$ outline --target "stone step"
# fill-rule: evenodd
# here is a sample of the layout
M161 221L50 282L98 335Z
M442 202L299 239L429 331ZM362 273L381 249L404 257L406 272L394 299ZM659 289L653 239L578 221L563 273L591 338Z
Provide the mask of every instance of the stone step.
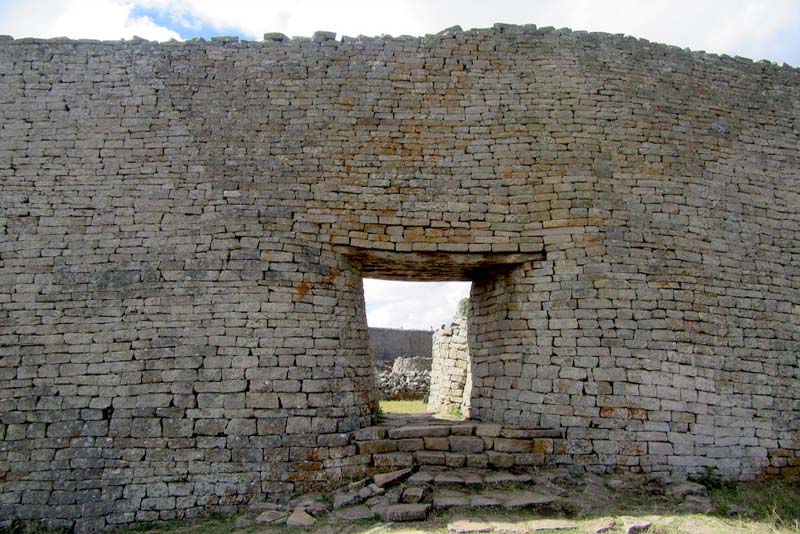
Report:
M440 510L455 508L466 508L501 507L507 509L515 509L528 508L545 509L551 505L557 500L556 496L530 491L488 491L470 494L458 491L446 490L435 493L433 501L433 509Z

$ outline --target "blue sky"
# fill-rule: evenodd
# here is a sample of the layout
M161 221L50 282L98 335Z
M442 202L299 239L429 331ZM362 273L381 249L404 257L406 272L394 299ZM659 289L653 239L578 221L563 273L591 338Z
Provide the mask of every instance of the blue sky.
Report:
M466 29L488 27L497 22L620 33L697 50L741 56L800 66L800 0L394 0L387 2L375 0L0 0L0 33L18 37L66 37L116 40L135 36L160 41L198 37L232 36L259 41L267 32L280 32L292 36L309 36L319 29L344 35L425 35L457 24ZM430 329L452 320L459 299L468 294L469 283L423 283L412 285L401 282L365 281L369 325Z

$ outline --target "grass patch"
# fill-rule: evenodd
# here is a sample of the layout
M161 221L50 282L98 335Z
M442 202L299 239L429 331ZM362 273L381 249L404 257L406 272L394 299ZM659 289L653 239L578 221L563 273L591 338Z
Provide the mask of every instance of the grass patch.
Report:
M380 408L384 414L395 413L410 413L419 414L426 413L427 405L423 400L380 400Z
M768 522L774 529L800 532L800 482L776 481L767 481L763 482L752 482L740 484L725 484L721 487L710 492L722 514L739 514L749 518Z

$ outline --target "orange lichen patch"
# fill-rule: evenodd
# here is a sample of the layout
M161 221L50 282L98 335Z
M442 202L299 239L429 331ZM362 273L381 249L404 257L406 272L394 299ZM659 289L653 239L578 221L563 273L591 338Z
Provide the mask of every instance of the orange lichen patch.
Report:
M620 443L619 450L621 455L634 456L638 456L644 454L645 447L641 444L636 442L631 442L627 443Z
M310 284L309 284L305 282L301 282L298 286L297 288L297 292L298 296L302 297L306 295L310 289L311 288Z
M536 453L549 453L553 452L553 441L550 439L540 439L532 441L531 452Z

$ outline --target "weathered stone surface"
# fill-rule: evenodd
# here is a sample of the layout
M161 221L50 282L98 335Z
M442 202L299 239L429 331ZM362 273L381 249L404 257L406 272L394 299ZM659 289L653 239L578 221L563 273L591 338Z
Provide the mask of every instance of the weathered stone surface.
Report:
M377 486L382 488L396 483L408 478L411 474L411 469L404 469L387 473L377 474L373 476L373 481Z
M503 499L503 505L509 509L545 506L552 504L557 499L553 496L545 495L537 493L525 491L519 491Z
M402 452L398 452L394 453L385 453L373 455L373 462L376 467L409 467L413 465L414 456L412 453Z
M404 426L402 427L388 429L388 437L391 439L413 438L436 437L448 436L451 430L446 426Z
M286 525L290 527L311 527L316 523L316 519L312 515L308 514L304 509L297 508L290 514L286 521Z
M480 520L466 519L460 519L449 522L447 526L448 532L451 534L459 534L484 533L493 532L494 529L491 523Z
M256 517L255 522L260 525L271 524L275 523L280 522L286 519L289 514L288 512L276 510L269 510L263 512Z
M425 491L424 487L418 486L414 486L410 487L406 487L403 491L402 496L402 502L410 504L419 503L422 499L424 495Z
M434 472L426 471L419 471L413 474L408 480L408 484L427 484L431 482L435 479L436 474Z
M683 482L685 483L676 484L667 486L666 490L668 495L676 497L686 497L687 495L704 496L708 494L707 488L702 484L691 482Z
M634 518L624 518L623 529L626 534L636 534L648 531L652 525L652 521L642 519Z
M330 521L334 523L345 523L370 518L375 514L369 506L363 505L358 505L339 509L332 513L329 517Z
M678 507L682 511L691 513L710 514L715 512L717 507L716 506L711 498L705 496L693 495L687 495L684 500Z
M578 524L573 522L563 520L543 519L536 519L538 520L528 522L527 525L530 530L534 532L545 531L551 531L574 530L578 528Z
M435 494L433 501L433 509L446 509L456 507L467 507L470 503L470 497L467 495L449 495Z
M617 523L613 518L608 517L606 518L602 518L590 521L586 526L587 533L592 534L601 534L613 530Z
M383 521L393 521L397 522L416 521L424 521L427 517L430 506L429 504L397 504L379 507L378 512Z
M338 493L334 495L333 506L334 509L338 509L356 504L361 502L366 499L366 497L362 497L359 493L360 490L365 488L360 488L359 491L351 491L342 493Z

